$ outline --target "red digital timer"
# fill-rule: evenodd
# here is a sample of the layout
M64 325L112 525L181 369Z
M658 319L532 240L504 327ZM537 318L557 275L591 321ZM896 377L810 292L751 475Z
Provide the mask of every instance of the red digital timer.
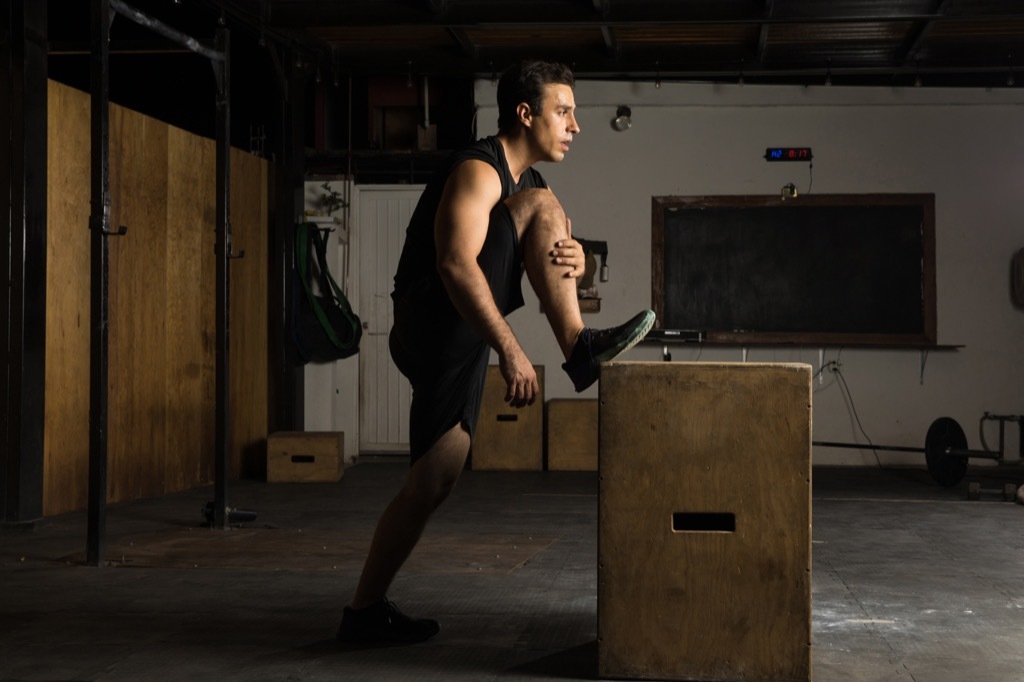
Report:
M766 149L764 157L766 161L809 161L813 158L811 148L807 147L770 147Z

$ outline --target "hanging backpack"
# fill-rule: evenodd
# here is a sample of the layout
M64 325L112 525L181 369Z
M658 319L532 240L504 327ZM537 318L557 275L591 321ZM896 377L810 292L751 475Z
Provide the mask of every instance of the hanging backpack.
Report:
M302 223L296 226L295 239L295 265L293 272L291 303L291 334L298 364L313 362L329 362L357 354L362 332L361 323L344 294L331 275L327 263L327 232L310 223ZM315 294L311 285L314 281L318 283L319 292Z

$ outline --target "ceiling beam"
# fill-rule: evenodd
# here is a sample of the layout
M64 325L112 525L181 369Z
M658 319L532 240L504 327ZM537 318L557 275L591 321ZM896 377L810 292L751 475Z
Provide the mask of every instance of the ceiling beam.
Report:
M778 65L754 60L745 60L739 54L723 53L717 57L697 58L694 53L653 49L640 54L631 53L628 57L603 55L601 51L569 51L546 53L531 52L532 56L572 64L577 79L600 79L623 80L660 78L664 81L695 80L735 80L740 68L748 82L763 78L799 77L813 76L823 79L829 70L833 77L863 77L883 81L886 77L907 75L907 67L899 63L861 65L836 63L821 59ZM432 76L489 78L498 69L523 57L522 51L514 48L481 50L476 58L465 58L453 50L381 51L370 54L364 51L339 52L341 72L365 75L404 75L408 70L408 61L414 62L418 73ZM967 65L933 65L921 64L914 69L922 75L960 75L1005 73L1007 67L1004 59L1000 63Z
M468 57L475 59L478 55L479 51L478 46L473 43L468 36L465 30L456 28L449 28L448 32L464 54Z
M903 54L902 61L905 66L909 66L915 58L916 53L923 41L934 24L934 20L929 20L920 22L910 37ZM948 0L936 0L932 13L934 15L944 16L944 8Z
M619 54L620 50L611 28L607 26L601 26L600 30L606 53L610 55L615 55Z
M925 13L871 12L840 15L780 15L762 10L741 14L676 9L676 5L667 5L662 10L652 10L648 4L634 9L629 3L615 5L614 12L610 0L591 0L587 8L526 0L520 4L482 2L471 5L452 6L448 0L424 0L421 11L409 5L383 1L365 2L318 2L292 0L273 3L272 22L279 28L306 28L312 26L441 26L466 29L547 27L552 28L584 28L604 25L614 28L639 28L707 25L822 24L916 22L980 19L995 21L1024 18L1024 2L1019 11L995 13L969 12L947 15L939 11Z
M601 24L600 30L606 53L610 55L614 55L618 53L618 48L613 31L607 24ZM611 10L611 0L591 0L594 11L603 18L609 17Z
M757 61L762 62L764 61L769 29L769 24L767 21L761 24L756 52ZM766 20L771 20L774 8L774 0L765 0L765 5L764 16Z
M447 13L448 4L448 0L425 0L428 10L434 14L439 15L443 15Z

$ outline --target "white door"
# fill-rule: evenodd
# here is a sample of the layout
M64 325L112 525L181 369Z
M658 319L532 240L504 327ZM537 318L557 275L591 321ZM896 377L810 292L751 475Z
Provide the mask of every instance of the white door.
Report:
M360 413L359 444L361 453L407 453L409 448L408 416L411 399L411 387L391 361L388 346L388 337L392 324L391 295L393 280L409 219L422 192L423 186L357 186L358 228L359 312L364 327L360 350Z

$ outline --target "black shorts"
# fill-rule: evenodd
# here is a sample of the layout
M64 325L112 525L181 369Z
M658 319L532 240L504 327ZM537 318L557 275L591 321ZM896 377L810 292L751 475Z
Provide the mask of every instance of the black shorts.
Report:
M478 419L484 382L491 349L455 309L438 276L420 286L412 288L402 296L394 295L394 323L389 336L390 353L397 367L411 382L413 391L410 415L410 461L415 462L455 425L461 423L472 439ZM507 205L501 202L492 210L486 239L477 260L487 280L498 308L505 316L522 306L522 255L515 225Z

